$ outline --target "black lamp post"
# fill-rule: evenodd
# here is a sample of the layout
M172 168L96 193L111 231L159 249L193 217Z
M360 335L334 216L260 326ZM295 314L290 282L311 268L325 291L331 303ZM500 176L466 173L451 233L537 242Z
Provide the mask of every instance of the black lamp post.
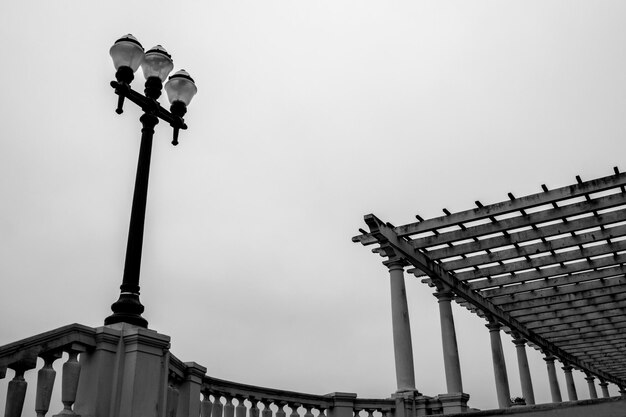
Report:
M111 307L113 314L105 319L105 325L120 323L127 323L146 328L148 323L140 314L145 310L139 299L139 281L148 184L152 143L154 128L160 119L171 125L173 129L173 145L178 145L178 130L187 128L183 118L187 108L197 89L193 80L186 71L182 70L171 76L165 86L171 106L169 111L162 107L157 100L161 94L163 83L173 68L173 62L169 54L159 45L146 52L136 38L129 34L117 40L109 51L116 69L116 81L112 81L111 85L119 97L116 112L121 115L125 98L140 106L144 113L140 118L142 124L140 149L135 184L123 278L119 298ZM133 90L130 85L139 66L141 66L146 80L144 95Z

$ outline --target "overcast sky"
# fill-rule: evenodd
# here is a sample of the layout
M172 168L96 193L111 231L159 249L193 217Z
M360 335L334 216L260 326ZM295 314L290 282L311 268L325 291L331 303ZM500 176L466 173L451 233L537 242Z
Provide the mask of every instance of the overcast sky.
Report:
M172 337L172 352L182 360L203 364L212 376L246 383L321 394L344 390L368 397L385 397L395 391L388 275L381 258L351 241L368 212L397 225L439 215L444 207L453 212L506 199L507 191L519 196L574 183L577 173L585 180L611 174L613 165L626 170L626 3L619 1L327 1L249 0L93 2L59 1L3 1L0 5L1 75L0 126L0 345L74 322L99 327L119 294L140 133L139 110L128 102L123 116L115 114L116 98L108 83L115 77L108 51L114 41L130 31L147 49L161 43L173 56L175 69L187 69L200 89L190 106L178 148L171 147L171 128L162 122L156 129L149 193L140 295L149 327ZM417 387L426 396L445 392L437 303L430 288L408 277ZM489 347L489 336L483 320L454 305L465 390L473 407L497 407ZM537 402L549 402L545 365L537 352L529 352ZM521 395L513 344L503 335L512 396ZM581 373L576 378L580 398L589 398ZM138 72L133 87L142 91L144 78Z

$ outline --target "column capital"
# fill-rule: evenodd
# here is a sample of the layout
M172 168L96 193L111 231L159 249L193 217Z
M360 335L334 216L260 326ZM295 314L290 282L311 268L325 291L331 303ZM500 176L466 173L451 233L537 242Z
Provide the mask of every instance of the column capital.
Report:
M404 267L408 265L406 261L403 259L398 258L394 259L390 259L386 261L383 262L383 266L384 265L390 270L388 271L399 270L404 270Z
M454 298L454 294L452 291L448 290L444 290L442 291L438 291L434 293L433 292L433 296L437 298L439 303L444 302L449 302Z
M499 331L502 327L502 325L498 322L494 321L490 321L485 325L489 330L490 332L494 332Z
M586 373L586 375L585 380L589 382L593 382L595 381L595 377L593 375Z
M573 369L573 367L572 366L568 364L564 364L562 368L563 371L567 373L571 373Z
M527 343L527 340L521 337L517 337L512 340L512 341L516 347L523 346Z
M605 386L605 387L609 385L608 382L603 379L600 378L599 381L600 381L599 384L601 386Z
M548 354L543 358L544 360L545 361L549 363L554 363L556 357Z

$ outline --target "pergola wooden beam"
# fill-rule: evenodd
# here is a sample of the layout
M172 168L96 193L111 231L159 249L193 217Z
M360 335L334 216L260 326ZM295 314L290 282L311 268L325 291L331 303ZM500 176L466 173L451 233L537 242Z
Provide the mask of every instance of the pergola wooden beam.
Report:
M557 286L545 288L540 290L511 294L495 297L484 297L491 300L495 304L501 306L507 306L511 304L518 304L526 301L543 302L539 300L546 299L545 304L555 304L562 301L565 296L569 302L575 298L584 298L588 295L592 295L591 291L598 290L606 294L615 293L611 291L611 287L619 287L624 286L624 288L615 291L626 291L626 277L622 276L616 276L564 286Z
M548 255L530 259L477 269L464 272L455 272L456 278L462 281L466 281L490 276L494 276L526 270L561 264L572 261L583 260L613 253L626 250L626 241L622 240L611 244L603 244L587 248L577 249L552 255Z
M511 315L525 322L527 320L523 316L543 317L542 314L551 314L555 313L564 316L563 312L567 312L582 308L587 309L592 308L598 305L609 308L620 308L626 301L626 293L622 293L618 294L603 295L593 298L588 298L569 302L567 301L561 304L545 305L536 306L528 308L524 308L510 312Z
M428 249L427 252L430 258L436 260L449 258L465 254L479 252L535 240L539 239L545 235L552 236L584 230L595 227L604 226L626 221L626 211L622 210L618 210L577 220L576 222L559 223L551 225L542 226L541 228L512 232L505 235L481 239L477 241L472 241L464 243L455 242L453 246L448 246L436 249Z
M601 229L592 232L584 233L572 236L570 235L552 240L541 241L537 243L525 245L483 254L450 261L445 261L444 264L447 270L457 270L465 268L511 260L525 256L535 256L538 254L549 253L553 251L569 248L576 248L577 246L614 238L626 235L626 225L609 228Z
M448 216L443 216L420 222L399 226L393 230L398 237L403 237L448 227L516 212L573 198L604 191L626 185L626 174L622 173L616 175L593 180L523 197L470 210L454 213Z
M493 302L497 305L504 311L508 312L520 309L524 309L545 306L548 304L571 303L584 300L595 297L606 296L610 297L616 294L626 293L626 288L617 285L615 288L603 288L573 293L568 293L561 295L556 295L551 297L534 299L518 302L501 302L503 303Z
M575 263L555 266L538 270L531 270L527 272L517 273L514 275L509 275L497 277L493 277L489 279L484 278L478 281L471 281L471 288L477 290L512 284L544 279L594 270L598 270L602 268L619 265L626 263L626 254L619 254L615 256L608 256L588 261L587 260Z
M593 270L588 272L562 276L517 284L491 289L480 291L480 294L486 298L491 298L498 297L525 292L535 291L535 292L547 289L560 287L614 277L623 276L626 274L626 265L620 265L613 267L606 268L599 270Z
M415 240L411 243L416 249L420 249L484 236L488 236L517 229L565 219L594 211L602 210L622 206L624 202L620 195L609 195L609 196L534 213L505 219L492 223L483 224L476 226L464 228L455 231L445 232ZM399 237L410 236L408 235L399 235ZM395 229L400 229L403 227L399 227Z
M626 317L626 308L612 309L603 310L599 308L597 311L583 314L575 314L560 318L556 318L544 320L532 320L524 321L525 326L530 329L544 328L544 327L548 328L557 325L575 323L586 321L590 321L615 317Z

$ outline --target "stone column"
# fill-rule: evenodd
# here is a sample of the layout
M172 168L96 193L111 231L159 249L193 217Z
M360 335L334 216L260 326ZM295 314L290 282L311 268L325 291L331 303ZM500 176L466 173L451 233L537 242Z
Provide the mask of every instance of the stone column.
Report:
M556 372L554 361L555 361L555 357L549 355L544 358L545 362L546 360L547 366L548 376L552 401L552 402L557 403L562 402L562 399L557 377Z
M599 386L600 385L603 398L609 398L610 396L610 394L608 390L608 384L605 380L601 379L600 380Z
M516 352L517 356L521 387L523 396L527 405L535 405L535 400L534 393L525 346L527 340L517 337L513 341L516 347Z
M453 297L453 293L449 291L439 291L433 295L438 299L439 307L442 341L444 364L447 389L447 394L455 393L459 393L463 392L460 364L454 322L451 305L451 301Z
M397 385L397 391L399 392L415 390L415 380L411 333L404 277L404 266L401 261L388 263L390 275L391 297L392 322L395 362Z
M493 366L499 408L509 408L511 403L506 365L500 336L501 323L493 322L489 322L486 326L489 330L490 336Z
M587 372L585 380L588 382L589 395L591 399L597 399L598 395L596 389L594 380L595 380L594 376L588 373Z
M578 401L577 393L572 373L572 366L566 364L562 368L565 374L567 392L569 401Z

